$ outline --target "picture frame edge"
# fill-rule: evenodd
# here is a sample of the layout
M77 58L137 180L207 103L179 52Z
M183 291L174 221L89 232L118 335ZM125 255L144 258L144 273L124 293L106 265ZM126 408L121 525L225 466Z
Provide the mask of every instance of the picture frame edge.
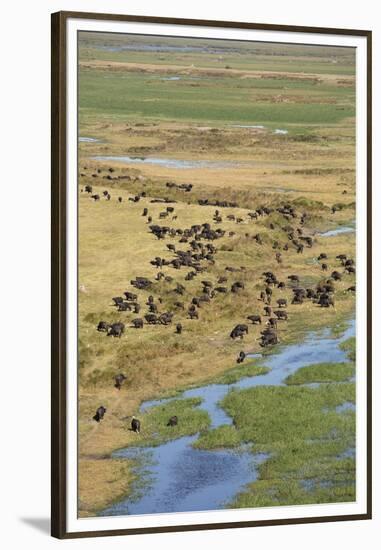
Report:
M372 520L372 297L372 90L372 30L257 23L150 16L69 11L51 12L51 536L58 539L69 539L97 537L228 529L365 520ZM336 34L365 37L367 41L367 204L368 208L367 231L367 506L366 512L352 515L326 516L201 524L74 532L67 531L66 446L66 25L69 18L83 19L108 20L184 25L205 26L308 33Z

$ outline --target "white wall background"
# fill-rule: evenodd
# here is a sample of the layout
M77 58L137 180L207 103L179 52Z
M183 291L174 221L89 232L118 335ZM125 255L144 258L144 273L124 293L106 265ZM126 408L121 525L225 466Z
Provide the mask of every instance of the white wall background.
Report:
M64 545L71 548L113 550L128 547L134 550L144 550L151 547L184 550L216 544L223 550L233 547L252 548L306 550L342 548L352 550L364 547L370 550L379 548L381 520L381 455L379 426L381 403L375 390L374 427L374 521L185 533L75 540L62 542L49 538L50 488L50 191L50 13L59 10L87 11L288 24L373 29L374 61L374 99L381 97L381 19L377 11L378 2L370 0L358 2L323 0L313 3L302 0L271 0L259 3L245 0L231 2L196 0L184 3L173 0L129 0L70 0L33 1L9 0L2 4L1 14L0 49L0 140L2 153L0 207L1 240L0 363L1 413L0 468L0 544L5 549L23 548L44 550ZM381 205L381 192L378 183L381 177L380 150L381 106L374 101L374 208ZM374 349L374 388L380 388L380 350ZM381 274L380 247L375 252L374 281L379 281ZM374 235L381 235L380 216L375 216ZM374 306L380 305L380 290L374 289ZM379 335L374 331L375 345Z

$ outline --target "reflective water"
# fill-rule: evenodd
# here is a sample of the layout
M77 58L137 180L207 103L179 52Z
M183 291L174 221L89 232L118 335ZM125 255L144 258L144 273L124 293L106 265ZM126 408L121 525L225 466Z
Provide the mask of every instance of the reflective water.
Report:
M165 443L159 446L146 449L139 447L129 447L114 453L114 457L136 458L143 459L143 474L148 486L141 494L132 500L126 499L103 511L100 515L117 515L179 512L214 509L221 509L250 482L255 481L257 474L257 466L267 458L264 454L253 454L251 447L243 447L238 450L219 450L207 451L195 449L191 445L199 438L197 434ZM329 330L312 333L301 343L285 346L276 354L265 357L261 363L271 369L269 373L260 376L246 377L232 384L213 384L184 391L181 398L200 397L202 401L200 408L208 412L213 428L224 425L232 425L232 420L218 404L233 389L242 389L262 385L283 385L286 377L301 367L320 362L341 362L347 360L345 352L338 347L340 343L355 334L355 323L353 320L340 338L331 338ZM179 398L178 396L168 399L147 401L141 405L141 413L154 406Z

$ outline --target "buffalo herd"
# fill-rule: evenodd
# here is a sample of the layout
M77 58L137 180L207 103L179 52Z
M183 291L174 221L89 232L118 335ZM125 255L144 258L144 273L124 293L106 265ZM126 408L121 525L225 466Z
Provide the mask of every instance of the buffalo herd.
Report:
M245 274L246 267L231 265L225 266L224 271L235 279L228 284L228 276L219 274L215 282L206 277L216 263L219 250L233 250L235 246L219 248L218 241L224 237L234 237L236 232L227 232L219 226L224 218L223 213L216 209L210 221L181 228L171 226L167 219L177 219L176 206L167 206L158 215L160 223L152 223L153 216L145 205L141 214L146 220L149 233L159 241L166 241L164 250L168 254L155 256L149 263L158 270L154 279L139 275L129 282L133 290L127 290L112 299L113 305L119 313L130 312L138 314L143 306L147 309L140 316L130 320L130 328L143 329L148 325L170 326L175 319L175 334L182 335L185 327L181 321L185 316L192 321L197 321L204 305L208 304L218 296L236 296L245 291L244 277L233 274ZM314 286L302 284L303 275L292 273L287 276L287 280L279 280L274 271L264 271L259 279L260 289L256 298L252 298L252 303L262 302L262 309L247 316L252 325L263 325L265 316L265 325L259 334L259 346L265 347L279 344L278 322L288 322L288 305L298 306L308 302L321 308L335 307L335 283L342 281L344 275L355 275L355 261L343 253L329 259L327 252L320 252L315 258L322 272L328 272L330 262L336 266L328 277ZM306 247L311 249L316 243L314 236L303 234L309 217L306 212L298 213L293 205L285 203L275 208L261 206L247 214L247 222L252 223L275 212L285 220L284 226L275 228L284 232L286 242L281 243L279 236L272 242L276 263L283 268L285 264L284 253L292 251L302 255ZM97 330L115 338L122 338L127 325L121 321L111 323L100 319ZM173 296L178 295L182 301L172 301L163 311L163 299L153 296L158 293L157 286L163 282L173 286ZM249 325L241 321L230 330L230 340L241 340L249 334ZM220 208L238 208L235 202L199 199L198 204L202 206L212 206ZM205 272L197 293L189 298L187 284ZM251 236L247 232L244 238L252 238L256 246L262 247L269 239L269 232ZM166 188L181 190L187 193L192 190L192 185L167 182ZM244 217L229 213L225 219L231 223L245 223ZM174 280L171 274L164 272L165 268L183 273L183 283ZM101 195L94 193L91 185L86 185L84 189L96 203L101 200ZM292 298L280 297L273 299L274 288L283 293L288 287ZM97 423L103 419L106 409L101 405L93 418ZM119 391L126 378L122 373L115 376L115 386ZM131 430L140 433L140 421L132 417ZM151 203L175 204L176 200L164 199L150 199ZM242 350L235 361L240 364L246 359L246 353ZM128 199L137 204L146 194L142 193ZM177 426L178 418L174 416L169 419L167 426ZM153 293L142 303L141 291ZM107 189L102 193L106 200L110 200L111 196ZM355 285L347 287L347 292L355 292ZM270 230L274 229L274 223L269 223ZM119 204L124 200L118 197ZM177 243L184 246L180 248Z

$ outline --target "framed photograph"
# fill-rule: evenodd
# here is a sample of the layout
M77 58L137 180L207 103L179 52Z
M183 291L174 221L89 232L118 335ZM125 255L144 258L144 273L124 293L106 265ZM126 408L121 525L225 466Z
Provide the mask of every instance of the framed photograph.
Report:
M366 519L371 518L371 191L371 31L85 13L59 12L52 17L52 536L66 538Z

